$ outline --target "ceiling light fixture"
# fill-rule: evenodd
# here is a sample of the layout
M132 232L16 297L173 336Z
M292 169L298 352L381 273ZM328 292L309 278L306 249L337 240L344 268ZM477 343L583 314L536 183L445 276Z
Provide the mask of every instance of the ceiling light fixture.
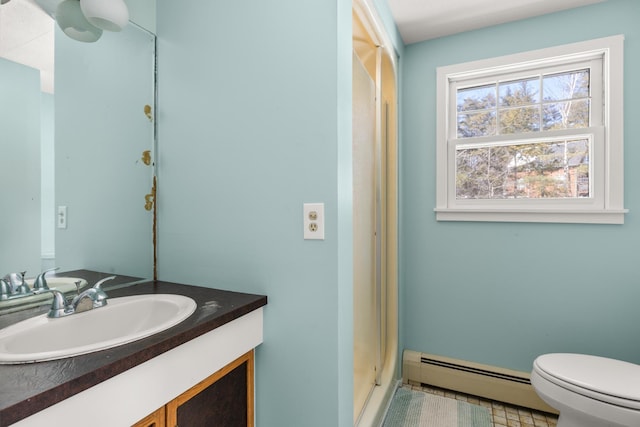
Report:
M104 30L111 31L121 31L124 26L126 26L129 20L129 12L124 0L80 0L80 7L87 20L93 25Z
M90 24L83 14L78 0L65 0L58 4L55 14L55 19L59 26L66 35L75 40L83 42L95 42L102 36L102 29L96 27Z

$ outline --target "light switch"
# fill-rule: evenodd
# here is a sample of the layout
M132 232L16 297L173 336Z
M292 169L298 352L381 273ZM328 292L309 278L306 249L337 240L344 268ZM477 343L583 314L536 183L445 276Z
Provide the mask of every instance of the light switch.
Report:
M67 206L58 206L57 219L57 227L60 229L66 229L67 227Z

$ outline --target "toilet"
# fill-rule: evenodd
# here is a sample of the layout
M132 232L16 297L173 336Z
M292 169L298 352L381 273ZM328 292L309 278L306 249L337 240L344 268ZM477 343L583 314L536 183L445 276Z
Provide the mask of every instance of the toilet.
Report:
M557 427L640 427L640 365L602 357L578 354L556 353L541 355L535 359L531 376L531 382L537 394L549 405L559 411L560 415Z

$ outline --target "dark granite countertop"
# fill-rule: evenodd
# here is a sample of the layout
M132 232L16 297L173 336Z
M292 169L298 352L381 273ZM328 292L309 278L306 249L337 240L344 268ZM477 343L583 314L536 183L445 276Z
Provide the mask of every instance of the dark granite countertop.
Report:
M0 365L0 427L5 427L85 390L176 347L261 307L267 304L267 296L248 294L159 281L138 281L134 278L120 277L109 286L103 286L110 298L134 295L160 293L179 294L193 298L197 304L197 309L189 318L175 326L152 336L124 345L88 354L52 361L15 365ZM57 275L86 278L91 285L108 274L80 270ZM22 320L26 313L2 315L0 327ZM29 312L30 317L47 311L47 306Z

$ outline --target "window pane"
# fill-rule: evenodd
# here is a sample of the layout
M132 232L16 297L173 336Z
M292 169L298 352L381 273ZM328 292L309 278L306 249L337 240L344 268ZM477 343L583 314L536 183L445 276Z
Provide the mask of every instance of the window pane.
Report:
M500 134L511 134L521 132L525 132L540 131L540 115L538 106L527 107L503 110L501 110L499 114L500 120Z
M540 78L530 79L500 83L499 88L499 103L500 107L505 107L534 104L539 103L540 85Z
M571 101L547 104L543 105L543 118L544 116L543 130L549 130L575 128L584 128L589 127L590 123L589 117L590 105L590 100L586 99Z
M523 198L528 199L573 198L590 197L589 153L590 145L588 139L579 139L504 146L495 146L476 148L463 148L456 150L456 199L510 199Z
M457 138L465 138L575 128L585 128L590 126L589 69L545 75L541 74L535 77L467 88L457 90ZM541 100L541 89L544 94Z
M505 191L504 184L506 180L504 164L508 164L510 157L507 147L488 147L469 149L461 149L456 151L456 199L499 199L504 198Z
M577 98L584 98L589 96L589 69L559 74L545 76L543 79L543 97L544 101L558 101L569 100Z
M487 111L489 112L484 112L464 114L458 114L458 121L457 134L458 138L467 138L471 137L495 135L496 123L496 115L494 111Z
M496 85L489 85L487 86L481 86L457 90L457 112L467 111L493 109L496 105Z

